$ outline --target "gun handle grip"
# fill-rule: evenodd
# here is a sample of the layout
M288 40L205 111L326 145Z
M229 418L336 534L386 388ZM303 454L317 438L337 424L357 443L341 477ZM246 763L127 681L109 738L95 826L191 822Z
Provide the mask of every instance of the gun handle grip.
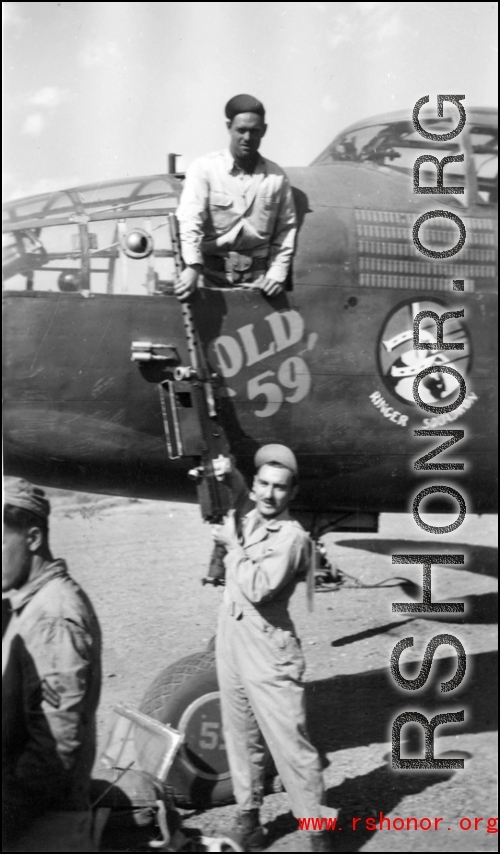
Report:
M224 558L226 554L226 549L224 545L216 543L214 546L212 553L207 577L211 579L225 579L225 571Z

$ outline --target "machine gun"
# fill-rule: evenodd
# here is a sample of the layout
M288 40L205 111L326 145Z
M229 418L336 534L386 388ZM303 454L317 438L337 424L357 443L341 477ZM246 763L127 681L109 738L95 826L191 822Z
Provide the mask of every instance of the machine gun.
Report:
M202 436L201 463L190 471L189 475L195 480L203 520L213 523L220 523L234 503L230 487L215 478L213 461L220 456L229 456L230 448L224 431L217 418L217 410L212 376L208 367L197 330L190 302L182 302L182 316L186 337L190 362L189 367L176 367L174 376L178 381L189 382L193 405ZM180 276L184 266L181 252L178 222L175 214L169 214L169 224L176 278ZM225 550L217 546L212 556L208 575L203 579L203 583L211 583L215 585L224 584L224 567L222 561Z

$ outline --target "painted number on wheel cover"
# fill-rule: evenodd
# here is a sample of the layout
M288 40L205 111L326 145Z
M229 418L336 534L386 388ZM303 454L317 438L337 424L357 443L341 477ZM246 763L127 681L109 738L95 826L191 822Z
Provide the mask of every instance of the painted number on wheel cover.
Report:
M228 762L222 730L219 693L212 692L196 699L185 709L178 723L178 730L183 733L185 740L180 752L182 758L197 775L207 779L219 779L229 776Z
M220 721L211 721L205 720L201 722L200 731L199 747L203 750L225 749L225 746Z

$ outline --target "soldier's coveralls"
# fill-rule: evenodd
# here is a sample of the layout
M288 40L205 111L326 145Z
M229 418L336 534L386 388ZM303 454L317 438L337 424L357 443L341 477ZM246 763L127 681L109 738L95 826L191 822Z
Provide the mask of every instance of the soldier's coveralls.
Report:
M90 841L89 787L96 742L95 716L101 685L101 638L99 625L91 604L86 595L68 574L64 560L55 560L42 575L10 595L12 614L2 642L2 748L3 818L6 846L3 850L20 851L95 851Z
M293 253L297 226L295 207L288 178L278 165L260 155L253 173L248 175L237 165L228 148L197 158L188 169L177 215L179 221L183 260L188 265L203 264L204 286L250 286L267 276L277 282L285 283Z
M324 793L320 760L317 752L308 739L306 728L303 677L305 662L288 610L288 603L297 583L307 571L310 559L310 541L304 529L285 512L276 518L257 525L257 511L253 510L242 520L242 544L229 549L226 558L226 586L219 619L216 648L216 657L225 739L236 800L240 809L250 810L262 804L263 790L264 752L262 734L271 752L281 779L291 800L292 809L296 817L319 816Z

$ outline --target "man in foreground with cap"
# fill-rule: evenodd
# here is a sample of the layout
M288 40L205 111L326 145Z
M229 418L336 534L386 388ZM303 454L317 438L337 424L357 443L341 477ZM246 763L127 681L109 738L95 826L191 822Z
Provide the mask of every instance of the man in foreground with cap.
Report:
M197 158L188 170L178 212L183 258L186 266L173 290L180 299L187 299L196 289L202 272L204 286L226 287L243 286L260 288L267 296L273 297L282 292L288 273L293 252L297 226L295 209L289 181L280 167L260 155L258 150L266 130L264 106L251 95L237 95L227 103L225 110L230 139L229 148Z
M2 643L3 663L2 732L3 832L5 851L94 851L90 832L89 795L90 776L95 754L95 715L99 699L101 675L101 639L99 625L91 604L85 593L69 576L64 560L54 560L49 548L48 533L49 503L43 490L23 480L9 477L5 485L2 591L9 596L11 615Z
M311 544L307 533L288 513L289 504L297 492L297 463L293 452L284 445L272 444L259 449L254 460L256 470L251 495L256 505L242 520L240 537L237 532L234 515L229 515L223 525L214 527L214 540L226 548L226 585L219 618L216 648L216 659L225 739L235 796L239 809L238 823L244 850L261 851L265 846L265 833L259 822L259 809L263 799L265 754L264 739L268 746L297 818L333 816L321 806L324 794L320 758L307 737L303 677L305 662L288 610L288 602L299 580L304 580L311 570ZM331 831L308 833L313 851L330 851Z

